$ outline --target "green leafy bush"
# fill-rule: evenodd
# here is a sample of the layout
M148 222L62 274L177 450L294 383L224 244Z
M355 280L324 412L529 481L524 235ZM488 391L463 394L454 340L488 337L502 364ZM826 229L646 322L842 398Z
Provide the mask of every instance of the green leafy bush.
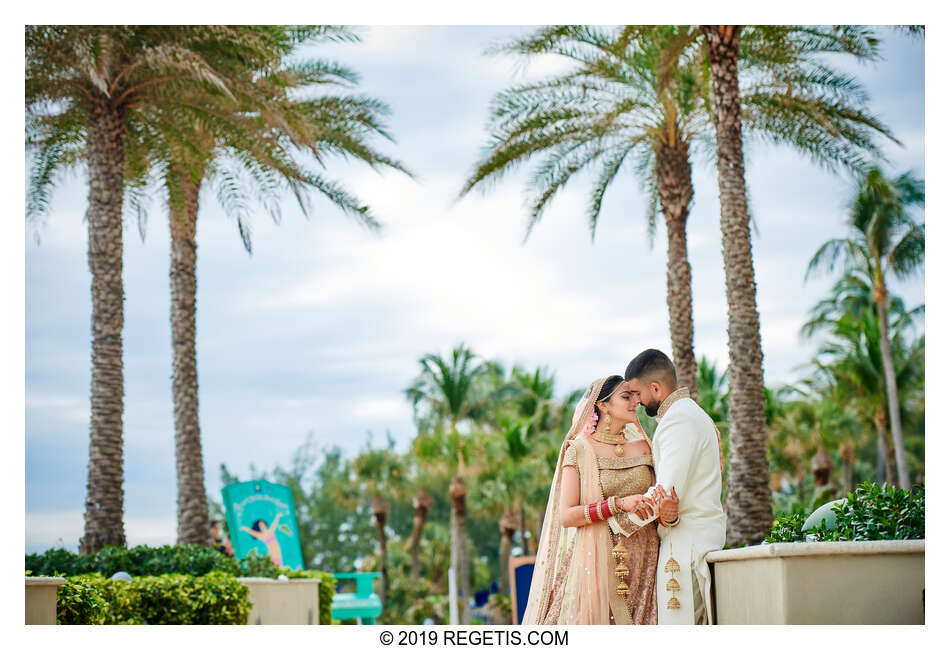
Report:
M140 545L132 548L109 546L94 554L81 556L62 548L49 550L42 554L30 554L26 556L26 569L31 570L37 575L64 575L69 576L96 573L110 576L119 571L124 571L134 576L176 574L202 575L215 571L241 576L242 570L238 562L210 547L197 545L168 545L157 547Z
M142 545L131 548L107 547L95 554L80 556L65 549L51 549L41 554L26 554L26 570L34 575L84 576L82 580L70 584L96 585L109 603L117 603L129 598L119 585L129 584L107 578L120 570L139 577L153 576L168 579L183 577L206 576L213 573L231 576L260 577L316 578L320 578L319 597L320 606L319 621L322 626L331 624L331 607L336 582L332 574L314 570L295 570L276 567L269 557L253 554L243 561L226 556L213 548L202 546L174 546L150 547ZM106 624L141 622L117 613L106 613ZM69 597L77 599L74 608L84 605L84 590L72 587L82 593L71 593ZM88 620L91 614L81 613L76 609L75 619ZM96 573L102 580L95 580ZM133 584L140 584L137 578Z
M137 577L131 582L111 579L98 574L68 577L66 585L60 587L57 599L57 619L62 624L246 624L251 607L248 597L250 590L233 576L220 572L212 572L202 576L179 574Z
M57 590L57 624L86 625L105 624L107 611L110 605L103 597L101 589L92 581L83 577L70 577Z
M806 535L817 541L857 541L925 539L925 519L924 515L925 493L923 486L916 486L911 490L903 490L891 485L883 487L875 483L864 482L848 495L846 501L831 507L836 517L834 528L828 529L825 525L805 531L801 530L806 518L804 513L797 512L781 515L776 518L769 536L764 541L768 543L805 541Z

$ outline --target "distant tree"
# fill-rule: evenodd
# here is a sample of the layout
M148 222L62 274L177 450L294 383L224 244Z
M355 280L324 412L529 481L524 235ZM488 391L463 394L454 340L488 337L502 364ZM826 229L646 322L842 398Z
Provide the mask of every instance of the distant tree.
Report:
M892 276L900 279L909 277L920 271L924 258L924 224L913 220L912 209L924 204L924 183L909 172L892 179L886 177L879 168L872 168L857 184L848 217L849 237L829 240L820 247L809 264L806 276L820 269L833 271L839 259L843 260L846 272L857 270L872 280L872 293L881 334L879 338L890 422L900 487L909 490L911 482L903 440L897 379L888 331L888 300L887 277Z

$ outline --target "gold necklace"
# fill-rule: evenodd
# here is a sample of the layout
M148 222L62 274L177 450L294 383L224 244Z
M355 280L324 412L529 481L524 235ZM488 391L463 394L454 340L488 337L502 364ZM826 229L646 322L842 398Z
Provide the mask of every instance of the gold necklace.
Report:
M590 436L595 440L602 443L614 445L614 454L619 457L624 455L624 444L628 441L622 432L617 434L611 434L606 432L596 431Z

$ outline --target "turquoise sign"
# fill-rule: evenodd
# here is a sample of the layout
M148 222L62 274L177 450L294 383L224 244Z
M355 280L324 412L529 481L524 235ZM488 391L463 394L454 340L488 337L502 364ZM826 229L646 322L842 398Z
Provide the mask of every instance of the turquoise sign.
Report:
M262 480L229 484L222 489L223 502L226 510L227 525L236 558L242 559L250 555L268 556L275 565L296 569L303 569L300 539L292 491L288 487Z

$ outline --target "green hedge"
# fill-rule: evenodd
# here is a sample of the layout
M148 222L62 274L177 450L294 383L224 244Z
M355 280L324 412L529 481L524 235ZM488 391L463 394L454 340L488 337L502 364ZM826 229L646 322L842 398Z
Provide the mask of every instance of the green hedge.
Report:
M81 556L64 549L51 549L42 554L31 554L26 556L26 569L37 575L65 575L70 576L97 573L110 576L119 571L124 571L134 576L175 574L202 575L215 571L235 575L242 575L242 568L239 562L208 546L190 545L186 546L170 545L155 547L141 545L131 548L109 546L94 554Z
M782 514L774 521L770 534L764 541L769 543L805 541L806 535L813 536L814 541L859 541L925 539L925 518L924 514L925 492L923 486L916 486L910 490L903 490L891 485L883 487L875 483L864 482L848 495L846 501L831 507L836 517L834 528L828 529L822 521L821 526L805 531L801 530L808 515L800 512Z
M313 570L294 570L276 567L268 557L253 555L242 562L234 559L206 546L174 546L150 547L142 545L131 548L107 547L95 554L80 556L65 549L52 549L42 554L30 554L26 556L26 570L34 575L82 576L83 580L60 587L58 600L63 599L64 622L83 621L95 621L96 611L128 597L122 586L128 582L109 580L105 578L119 571L142 577L150 576L170 580L185 577L206 576L212 573L229 576L277 577L284 574L289 578L319 578L320 625L330 625L332 600L336 582L332 574ZM148 619L136 620L134 616L122 618L114 614L104 615L108 624L152 622ZM101 605L90 594L90 589L98 589L107 604ZM139 585L138 576L132 584Z
M194 624L213 625L228 624L237 625L246 623L251 609L248 587L240 583L234 576L219 572L212 572L202 576L193 576L181 574L137 577L131 582L111 579L98 574L68 577L65 585L59 587L57 599L57 619L59 624Z

